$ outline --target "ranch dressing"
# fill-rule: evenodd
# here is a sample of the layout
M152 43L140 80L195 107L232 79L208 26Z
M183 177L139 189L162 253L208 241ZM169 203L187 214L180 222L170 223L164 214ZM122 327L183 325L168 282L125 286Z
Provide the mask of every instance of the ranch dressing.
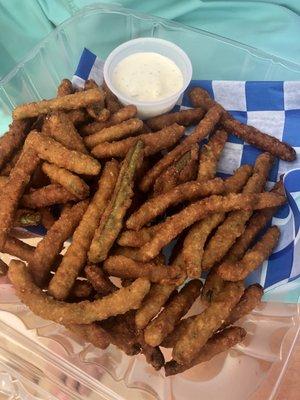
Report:
M112 73L112 80L115 87L118 90L124 95L139 101L155 101L164 99L178 92L182 87L184 82L182 73L178 67L171 59L154 52L139 52L126 57L119 62Z

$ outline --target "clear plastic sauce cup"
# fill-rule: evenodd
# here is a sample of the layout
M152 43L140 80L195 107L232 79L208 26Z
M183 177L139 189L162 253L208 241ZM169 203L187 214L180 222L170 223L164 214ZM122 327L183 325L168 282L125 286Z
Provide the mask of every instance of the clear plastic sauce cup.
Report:
M170 111L174 106L190 82L192 77L192 65L190 60L186 53L179 47L173 43L162 39L152 38L139 38L124 43L113 50L105 61L104 68L104 78L109 88L118 98L123 105L135 104L137 108L139 117L145 119ZM181 71L183 78L183 84L180 90L170 96L159 100L151 101L141 101L127 96L122 93L114 86L112 76L114 70L120 61L132 54L142 52L152 52L160 54L172 60Z

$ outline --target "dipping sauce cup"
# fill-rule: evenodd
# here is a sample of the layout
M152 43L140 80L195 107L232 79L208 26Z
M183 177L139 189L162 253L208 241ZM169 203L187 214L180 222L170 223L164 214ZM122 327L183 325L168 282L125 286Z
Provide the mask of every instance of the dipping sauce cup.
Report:
M139 38L124 43L113 50L106 59L104 66L104 79L109 88L118 98L123 105L135 104L137 108L139 117L144 119L159 115L166 112L170 111L174 106L190 82L192 77L192 65L190 60L186 53L179 47L173 43L162 39L152 38ZM114 81L114 71L121 61L136 53L156 53L165 57L172 61L179 69L182 75L182 83L176 92L156 100L138 100L135 96L131 96L126 93L120 91ZM148 77L145 74L145 79Z

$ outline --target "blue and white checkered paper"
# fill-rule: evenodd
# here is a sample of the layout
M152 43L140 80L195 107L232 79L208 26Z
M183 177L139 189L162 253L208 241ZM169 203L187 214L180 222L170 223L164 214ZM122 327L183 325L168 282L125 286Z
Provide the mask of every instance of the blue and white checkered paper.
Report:
M193 80L173 110L185 109L191 107L187 94L190 89L195 86L200 86L208 91L210 95L237 119L292 145L298 155L297 160L291 163L277 159L270 173L268 185L269 189L284 173L284 182L287 195L288 203L281 208L271 222L281 229L281 236L278 246L270 257L262 266L249 277L249 282L259 282L267 291L300 277L300 139L300 82L264 81L221 81ZM232 174L236 168L243 164L254 164L256 158L261 151L245 143L234 135L230 135L219 164L218 171L221 176L227 176ZM98 84L102 83L103 61L85 48L73 79L73 84L78 87L83 87L86 79L94 79Z

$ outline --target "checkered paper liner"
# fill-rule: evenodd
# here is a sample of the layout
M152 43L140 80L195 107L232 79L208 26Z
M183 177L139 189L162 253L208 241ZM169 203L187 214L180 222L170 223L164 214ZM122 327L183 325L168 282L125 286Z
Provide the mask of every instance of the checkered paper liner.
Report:
M174 111L190 108L191 105L187 94L192 87L199 86L208 91L210 95L237 119L290 144L294 147L298 157L294 162L288 162L276 159L269 176L268 189L284 174L284 183L289 204L282 206L270 223L280 227L281 235L278 245L267 261L249 276L248 283L258 282L268 291L300 277L300 182L300 81L223 81L193 80L175 106ZM221 158L218 165L218 174L223 177L230 176L241 164L253 164L261 151L248 144L231 134L226 144ZM103 61L87 49L84 49L72 81L74 86L82 88L86 79L93 79L100 85L103 80ZM192 130L188 128L187 133Z

